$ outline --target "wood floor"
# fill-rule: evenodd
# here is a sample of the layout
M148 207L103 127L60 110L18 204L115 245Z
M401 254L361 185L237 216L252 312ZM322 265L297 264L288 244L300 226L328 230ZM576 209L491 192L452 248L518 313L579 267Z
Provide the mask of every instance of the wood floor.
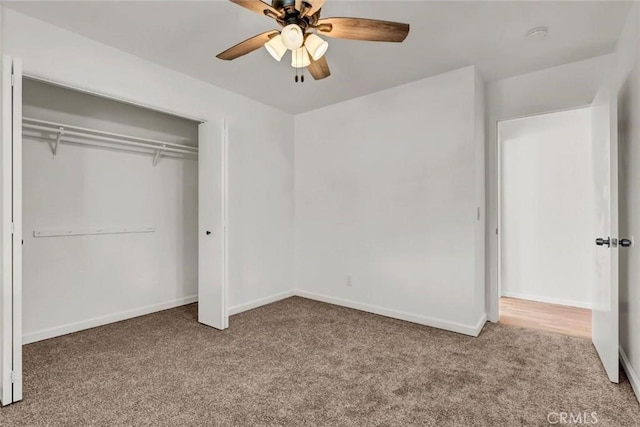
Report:
M501 297L500 302L500 322L504 324L518 326L533 329L543 330L567 335L587 338L591 338L591 310L580 308L512 298Z

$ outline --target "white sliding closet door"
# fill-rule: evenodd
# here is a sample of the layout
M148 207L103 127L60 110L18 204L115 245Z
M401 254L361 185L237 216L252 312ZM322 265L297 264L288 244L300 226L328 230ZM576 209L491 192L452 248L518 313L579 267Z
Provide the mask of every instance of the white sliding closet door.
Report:
M1 353L0 374L1 380L0 400L4 406L22 399L22 76L21 61L4 56L2 60L1 94L2 108L1 126L2 138L0 153L1 181L1 210L0 241L1 270L0 285L1 289L0 304L0 348Z
M208 122L199 125L198 184L199 191L198 198L199 212L198 227L199 231L198 280L198 319L200 323L219 329L224 329L228 327L228 318L226 310L227 254L228 240L226 223L227 213L227 161L228 151L226 123L222 124L222 133L220 127Z

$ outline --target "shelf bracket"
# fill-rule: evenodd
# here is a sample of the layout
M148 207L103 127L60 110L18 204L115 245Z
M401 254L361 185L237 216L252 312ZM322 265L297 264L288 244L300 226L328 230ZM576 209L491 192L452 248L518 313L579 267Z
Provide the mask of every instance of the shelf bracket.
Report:
M159 160L162 153L163 152L166 150L166 145L163 145L162 148L156 151L153 161L153 166L155 167L157 164Z
M58 130L58 134L54 145L49 144L52 154L53 158L55 158L56 157L61 138L64 133L64 127L59 127Z

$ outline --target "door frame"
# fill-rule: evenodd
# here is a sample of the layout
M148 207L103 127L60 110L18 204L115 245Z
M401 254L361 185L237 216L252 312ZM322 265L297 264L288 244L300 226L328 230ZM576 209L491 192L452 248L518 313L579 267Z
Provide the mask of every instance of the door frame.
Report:
M502 266L501 262L502 258L501 235L502 223L501 213L502 203L502 177L501 146L500 123L543 115L563 112L583 109L592 107L591 104L582 105L539 112L521 115L495 120L495 140L493 141L495 153L495 168L491 171L496 179L493 187L496 192L495 233L493 236L496 240L496 256L493 265L496 272L495 280L489 280L489 296L488 319L495 323L500 321L500 309ZM493 227L489 227L488 230L493 230Z
M223 315L223 329L229 328L229 315L228 311L229 303L228 291L229 287L229 169L230 165L229 156L229 125L226 119L222 122L221 169L221 209L223 237L222 242L222 290L223 296L222 301L224 305L222 309Z
M229 196L228 177L229 125L226 119L222 118L220 122L220 132L215 134L215 140L220 142L219 150L221 171L225 171L221 176L221 184L218 202L222 208L221 214L217 220L216 228L225 229L225 238L221 242L222 257L223 261L219 275L221 282L221 297L219 302L223 316L222 323L223 329L227 328L229 315L228 311L229 263L228 227L225 225L229 223L228 204ZM81 85L69 80L62 80L28 70L23 71L22 77L28 79L115 101L193 121L202 123L215 122L199 117L196 112L191 113L177 112L167 106L148 101L134 100L130 98L125 98L109 90L89 88L85 85Z
M222 208L215 228L224 229L224 237L221 241L222 262L218 277L221 281L221 297L219 302L223 316L222 321L223 329L227 328L229 315L228 311L229 259L228 227L229 219L228 207L229 193L228 179L229 151L229 125L227 120L223 118L220 122L220 132L214 134L215 140L220 142L219 150L221 174L221 184L218 202ZM162 105L146 102L135 101L131 99L120 96L108 91L90 89L85 86L80 86L72 82L51 78L41 74L32 73L28 70L23 72L22 77L28 79L115 101L193 121L203 124L211 121L193 115L177 112Z

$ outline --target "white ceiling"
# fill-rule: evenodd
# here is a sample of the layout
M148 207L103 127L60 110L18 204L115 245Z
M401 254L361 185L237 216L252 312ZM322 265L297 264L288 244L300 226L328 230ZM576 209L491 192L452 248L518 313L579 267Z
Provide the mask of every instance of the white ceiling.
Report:
M364 42L328 38L330 45L327 56L333 76L318 82L308 77L303 85L294 83L294 71L285 60L278 64L263 48L231 62L215 59L217 53L253 35L274 28L274 22L226 1L141 2L129 1L49 1L3 2L8 7L184 73L293 113L306 111L469 65L476 64L486 80L495 80L612 52L629 6L628 2L521 1L471 2L328 0L321 16L355 16L406 22L412 26L409 36L403 44ZM529 29L543 25L550 27L548 38L531 41L524 36Z

